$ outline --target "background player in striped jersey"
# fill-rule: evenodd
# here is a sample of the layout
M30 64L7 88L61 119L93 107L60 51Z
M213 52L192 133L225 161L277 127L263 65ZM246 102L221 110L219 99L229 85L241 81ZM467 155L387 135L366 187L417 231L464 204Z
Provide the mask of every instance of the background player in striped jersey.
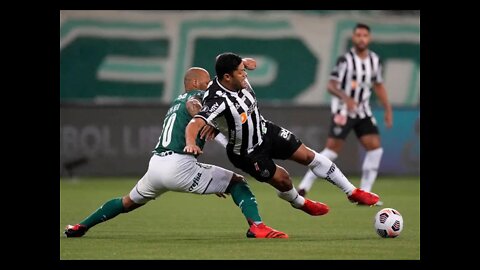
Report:
M259 111L255 94L247 79L247 74L241 57L232 53L224 53L217 57L215 66L216 76L205 93L202 110L191 120L186 129L186 142L185 153L201 154L202 152L195 140L199 131L207 124L215 126L229 139L226 148L228 158L234 166L248 173L260 182L266 182L277 189L279 197L291 203L294 208L300 209L311 215L317 216L326 214L329 210L327 205L300 196L293 185L288 172L282 167L274 163L273 159L293 160L312 169L315 174L326 179L346 193L349 199L353 201L371 205L377 202L379 198L376 194L366 192L353 186L339 169L327 158L305 146L294 134L270 121L264 119Z
M331 73L331 77L327 89L333 95L331 105L332 119L325 149L320 153L334 161L340 152L349 133L353 129L358 139L367 152L363 161L360 188L370 192L376 178L383 151L376 122L371 110L369 102L372 87L385 110L384 119L387 128L392 127L393 121L392 109L387 97L387 93L383 84L382 67L379 56L368 48L371 38L369 26L359 23L354 27L352 36L353 48L338 59L336 65ZM305 175L299 186L299 193L305 195L309 191L317 177L310 169ZM382 201L376 204L381 205Z
M185 127L194 115L198 113L201 107L200 101L210 80L210 75L204 68L190 68L184 77L185 92L177 97L172 104L165 117L162 132L157 145L150 160L147 172L138 182L128 195L122 197L109 200L93 213L78 224L74 225L68 225L65 231L66 237L81 237L91 228L97 224L110 219L121 213L126 213L144 205L149 201L168 191L186 192L196 194L216 194L224 198L224 193L230 193L235 204L240 207L250 227L247 232L247 237L258 238L288 238L288 234L272 229L264 224L258 212L256 199L242 176L217 166L197 162L196 157L183 152L185 145ZM197 137L196 142L202 149L205 141ZM209 137L213 131L211 127L209 132L202 130L204 136Z

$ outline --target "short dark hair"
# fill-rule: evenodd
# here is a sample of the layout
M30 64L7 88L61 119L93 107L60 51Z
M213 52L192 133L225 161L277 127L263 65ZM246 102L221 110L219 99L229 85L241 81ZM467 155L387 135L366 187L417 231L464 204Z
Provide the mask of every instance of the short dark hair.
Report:
M233 73L238 67L242 62L242 58L236 54L228 52L227 53L223 53L218 56L217 55L215 66L216 75L218 79L222 79L224 74L228 74L232 75Z
M354 32L358 29L362 29L360 28L366 29L369 33L370 31L370 27L368 25L361 23L357 23L354 28L353 31Z

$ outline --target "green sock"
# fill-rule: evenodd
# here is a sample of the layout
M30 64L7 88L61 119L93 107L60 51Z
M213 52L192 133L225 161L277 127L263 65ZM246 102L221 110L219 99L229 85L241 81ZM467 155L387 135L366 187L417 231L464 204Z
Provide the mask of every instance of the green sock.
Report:
M123 204L122 201L122 197L116 198L108 201L99 208L93 213L82 221L81 220L80 224L84 225L88 228L92 227L99 223L106 221L118 215L119 214L124 212Z
M253 223L258 223L262 222L258 209L256 199L254 195L247 184L243 182L238 182L229 187L229 191L231 194L233 200L237 206L239 206L242 212L246 218L249 225Z

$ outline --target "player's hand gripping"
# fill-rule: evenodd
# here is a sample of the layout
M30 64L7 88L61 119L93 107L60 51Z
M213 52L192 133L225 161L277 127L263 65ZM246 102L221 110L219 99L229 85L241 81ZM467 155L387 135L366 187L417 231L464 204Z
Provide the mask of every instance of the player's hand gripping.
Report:
M205 125L200 132L200 138L203 139L205 138L206 141L210 141L214 139L216 136L216 132L215 128L209 125Z
M352 112L356 109L357 105L357 102L353 99L349 97L348 97L343 101L345 102L347 106L347 110L350 112Z
M183 151L189 154L199 155L204 153L203 152L200 148L199 146L195 145L186 145Z
M249 70L254 70L256 67L256 60L252 58L243 58L243 63L246 69Z

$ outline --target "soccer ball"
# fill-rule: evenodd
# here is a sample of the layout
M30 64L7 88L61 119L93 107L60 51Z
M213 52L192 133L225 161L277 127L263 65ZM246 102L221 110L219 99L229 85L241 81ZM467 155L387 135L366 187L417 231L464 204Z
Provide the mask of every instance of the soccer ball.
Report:
M403 228L403 219L401 214L397 210L390 208L384 208L378 212L375 216L374 221L374 226L376 231L378 235L384 238L394 238L398 236L401 232Z

